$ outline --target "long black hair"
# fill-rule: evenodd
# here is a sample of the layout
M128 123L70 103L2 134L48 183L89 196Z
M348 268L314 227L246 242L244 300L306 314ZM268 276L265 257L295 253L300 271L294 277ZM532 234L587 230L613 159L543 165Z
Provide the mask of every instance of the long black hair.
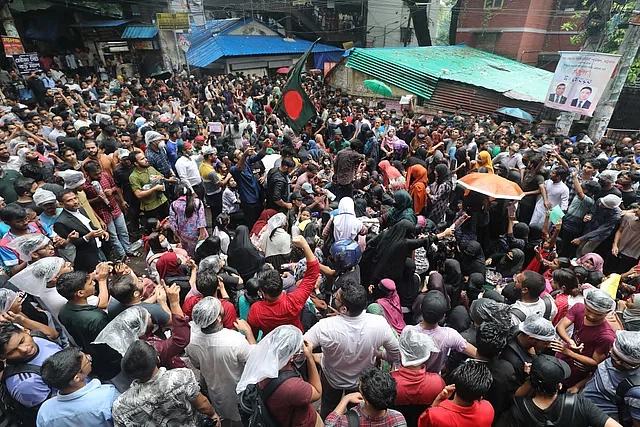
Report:
M182 183L178 183L175 190L176 198L178 198L182 196L186 196L186 203L185 214L187 218L192 217L195 211L194 194L193 190L184 184Z

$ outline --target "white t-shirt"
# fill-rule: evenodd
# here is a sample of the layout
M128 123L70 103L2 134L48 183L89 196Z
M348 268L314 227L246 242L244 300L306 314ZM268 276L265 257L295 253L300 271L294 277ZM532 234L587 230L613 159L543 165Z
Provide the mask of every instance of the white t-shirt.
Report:
M551 310L549 320L555 319L554 318L558 312L558 310L554 301L550 299L547 295L539 298L536 302L532 303L526 303L519 300L514 303L512 308L517 308L525 314L525 318L533 314L538 314L543 317L545 313L545 303L543 298L549 299ZM512 311L511 315L512 325L518 325L522 322Z
M561 181L562 182L555 183L551 180L546 180L545 185L548 199L552 206L552 207L559 206L563 211L567 211L569 204L569 189L565 183ZM547 209L544 204L543 196L539 194L530 224L536 224L543 225L545 218Z

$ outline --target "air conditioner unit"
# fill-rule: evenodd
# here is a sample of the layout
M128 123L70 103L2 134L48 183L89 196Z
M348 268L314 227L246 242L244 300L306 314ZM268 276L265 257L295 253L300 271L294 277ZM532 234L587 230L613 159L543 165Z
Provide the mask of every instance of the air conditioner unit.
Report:
M400 30L400 41L404 43L410 43L412 40L412 28L410 27L401 27Z

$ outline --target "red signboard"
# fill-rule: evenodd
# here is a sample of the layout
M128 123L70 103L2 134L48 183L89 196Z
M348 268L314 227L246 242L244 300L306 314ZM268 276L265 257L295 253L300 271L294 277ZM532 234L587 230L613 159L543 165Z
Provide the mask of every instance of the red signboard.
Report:
M1 36L2 42L6 56L11 56L19 54L24 54L25 52L24 48L19 37Z

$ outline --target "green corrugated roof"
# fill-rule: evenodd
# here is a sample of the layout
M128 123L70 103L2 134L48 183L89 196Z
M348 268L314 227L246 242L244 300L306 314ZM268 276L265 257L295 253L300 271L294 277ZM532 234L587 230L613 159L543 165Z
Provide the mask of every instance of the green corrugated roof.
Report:
M429 99L433 93L439 79L450 80L481 87L499 92L510 98L536 102L544 102L554 73L463 45L455 46L442 46L395 48L354 48L348 58L347 66L422 97Z

